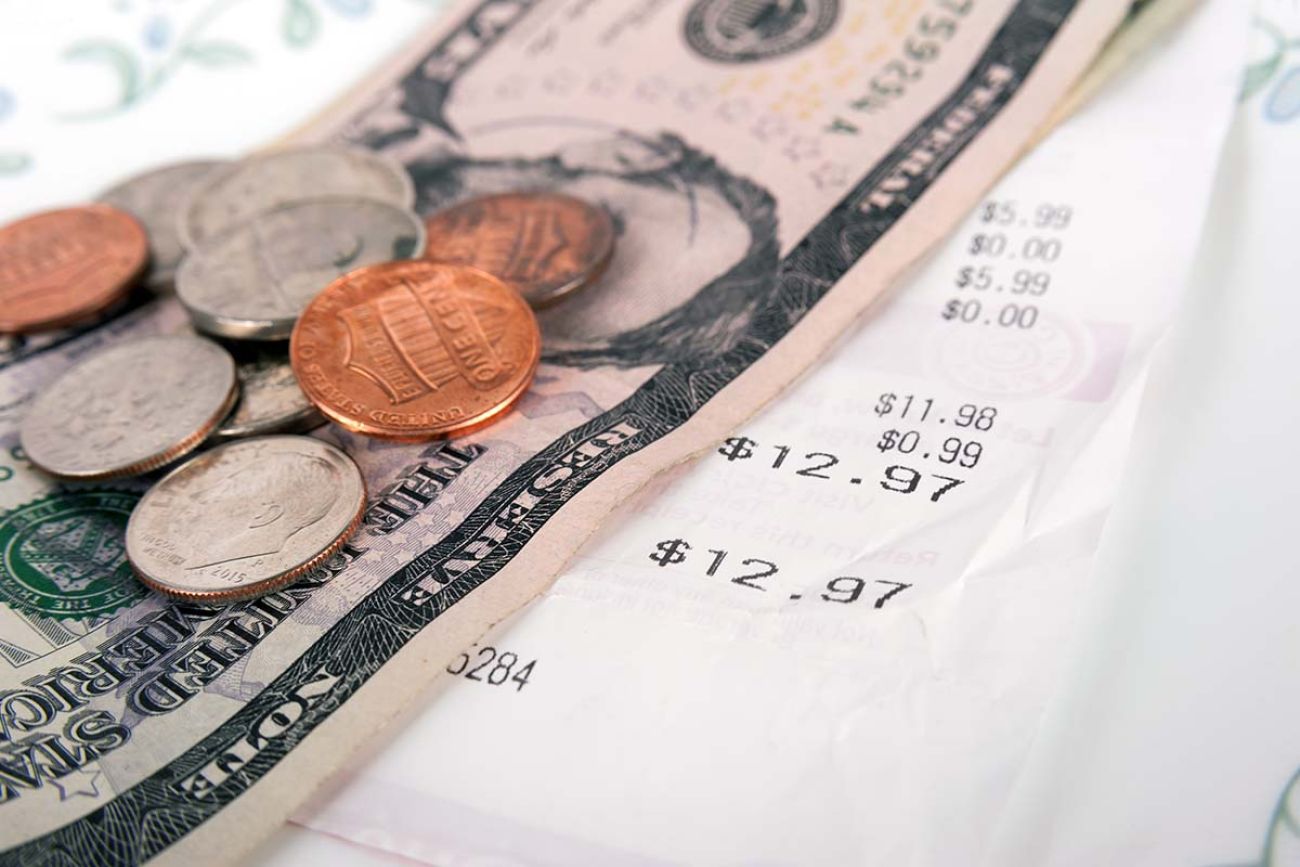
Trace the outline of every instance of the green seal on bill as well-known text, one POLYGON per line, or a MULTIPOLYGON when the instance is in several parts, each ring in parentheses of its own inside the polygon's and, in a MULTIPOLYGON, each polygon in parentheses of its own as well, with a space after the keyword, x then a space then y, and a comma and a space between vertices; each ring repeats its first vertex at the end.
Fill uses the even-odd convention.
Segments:
POLYGON ((0 599, 18 610, 61 619, 84 619, 114 613, 141 599, 148 592, 135 578, 125 555, 125 527, 140 495, 117 490, 78 490, 51 494, 0 515, 0 599))

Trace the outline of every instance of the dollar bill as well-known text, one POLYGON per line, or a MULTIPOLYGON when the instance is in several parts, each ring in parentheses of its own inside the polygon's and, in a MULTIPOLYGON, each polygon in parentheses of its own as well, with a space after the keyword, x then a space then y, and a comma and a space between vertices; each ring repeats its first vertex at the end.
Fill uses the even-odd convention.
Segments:
POLYGON ((604 516, 660 470, 711 446, 798 376, 920 255, 955 224, 1020 150, 1125 14, 1125 0, 930 0, 905 6, 820 0, 790 6, 725 0, 620 3, 559 0, 486 0, 453 9, 444 28, 414 45, 302 137, 367 146, 403 161, 415 181, 419 209, 429 211, 472 195, 525 188, 551 188, 602 204, 617 219, 618 248, 605 280, 541 315, 546 353, 534 387, 508 420, 468 439, 420 447, 369 441, 329 427, 321 434, 359 461, 373 496, 362 534, 304 582, 261 599, 226 607, 169 602, 138 589, 121 558, 120 529, 145 480, 110 486, 55 486, 25 465, 13 432, 31 396, 68 364, 110 341, 184 326, 173 301, 157 302, 0 371, 0 440, 7 447, 0 522, 0 862, 132 863, 151 859, 221 861, 247 850, 435 680, 458 650, 539 593, 604 516))

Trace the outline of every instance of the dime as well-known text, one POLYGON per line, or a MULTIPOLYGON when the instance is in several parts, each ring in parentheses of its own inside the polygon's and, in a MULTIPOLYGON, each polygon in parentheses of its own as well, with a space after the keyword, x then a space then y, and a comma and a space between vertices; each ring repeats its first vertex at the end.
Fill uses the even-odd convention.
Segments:
POLYGON ((275 151, 241 161, 218 173, 194 193, 181 215, 178 229, 183 244, 189 248, 230 226, 238 224, 261 212, 285 203, 335 196, 359 196, 386 202, 401 207, 411 207, 414 202, 414 188, 409 176, 401 165, 373 152, 330 147, 318 147, 275 151))
POLYGON ((514 285, 534 308, 543 307, 597 280, 608 265, 614 249, 615 229, 607 210, 566 195, 544 192, 528 192, 484 196, 457 204, 426 218, 427 259, 476 267, 495 275, 514 285))
POLYGON ((278 345, 267 345, 251 352, 246 359, 237 358, 237 374, 240 384, 240 396, 238 404, 213 435, 213 439, 221 441, 261 435, 304 431, 322 424, 324 419, 300 389, 289 362, 287 350, 278 345))
POLYGON ((333 282, 307 307, 294 330, 290 347, 291 364, 305 394, 323 413, 350 430, 369 435, 404 440, 422 440, 462 434, 492 422, 508 411, 529 386, 540 356, 540 335, 533 312, 515 291, 499 279, 474 268, 422 261, 383 263, 354 271, 333 282))
POLYGON ((0 227, 0 333, 24 333, 55 328, 93 316, 124 297, 139 276, 148 260, 148 241, 144 230, 131 215, 108 205, 96 204, 42 212, 0 227))
POLYGON ((367 495, 362 474, 352 459, 335 447, 310 437, 274 436, 242 440, 221 446, 193 458, 163 477, 139 502, 126 528, 126 554, 138 577, 148 586, 171 596, 217 602, 238 600, 267 593, 296 579, 333 555, 359 526, 367 495))
POLYGON ((146 228, 151 258, 145 282, 153 289, 169 287, 184 253, 176 227, 182 209, 195 189, 220 167, 226 165, 225 161, 203 160, 176 163, 135 175, 101 194, 97 199, 131 214, 146 228))
POLYGON ((303 307, 337 276, 364 265, 419 255, 423 248, 424 232, 420 219, 409 210, 366 198, 351 197, 294 202, 265 211, 202 241, 177 271, 177 294, 199 331, 236 339, 279 340, 287 339, 303 307))
POLYGON ((234 361, 225 350, 203 337, 167 335, 149 337, 114 346, 74 366, 37 397, 21 425, 21 443, 28 459, 37 467, 59 477, 83 480, 109 478, 143 473, 173 461, 197 447, 228 414, 237 396, 234 361))

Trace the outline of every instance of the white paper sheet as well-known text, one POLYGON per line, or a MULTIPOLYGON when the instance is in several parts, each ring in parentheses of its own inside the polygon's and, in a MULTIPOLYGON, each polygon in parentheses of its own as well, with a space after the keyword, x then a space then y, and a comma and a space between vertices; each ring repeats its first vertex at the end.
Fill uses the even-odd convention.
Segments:
POLYGON ((1111 520, 1077 663, 1070 667, 1069 689, 1052 709, 988 862, 1051 865, 1300 865, 1300 741, 1297 737, 1300 672, 1300 567, 1295 548, 1299 467, 1291 456, 1300 437, 1300 371, 1296 364, 1297 193, 1300 189, 1300 6, 1288 0, 1264 0, 1256 9, 1247 90, 1230 137, 1190 291, 1189 316, 1181 320, 1156 371, 1130 467, 1133 495, 1111 520))
POLYGON ((312 828, 437 864, 971 864, 984 853, 1059 681, 1103 523, 1115 493, 1151 357, 1184 287, 1241 68, 1247 10, 1230 0, 1214 0, 1006 177, 956 236, 812 375, 718 450, 628 505, 544 597, 452 666, 460 676, 388 748, 363 766, 339 792, 299 819, 312 828))

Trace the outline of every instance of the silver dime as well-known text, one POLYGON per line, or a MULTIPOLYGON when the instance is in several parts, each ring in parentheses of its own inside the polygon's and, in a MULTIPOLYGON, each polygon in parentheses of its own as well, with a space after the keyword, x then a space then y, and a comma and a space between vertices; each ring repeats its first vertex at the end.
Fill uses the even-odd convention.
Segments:
POLYGON ((223 421, 213 436, 214 442, 269 434, 305 431, 324 423, 324 419, 303 393, 292 370, 286 348, 268 345, 266 349, 253 353, 251 357, 237 361, 237 373, 240 384, 239 402, 228 418, 223 421))
POLYGON ((279 340, 288 338, 301 311, 324 287, 342 274, 368 264, 418 256, 424 250, 424 224, 412 211, 382 202, 356 197, 324 199, 286 204, 260 214, 205 240, 191 252, 176 275, 176 292, 199 331, 236 339, 279 340))
POLYGON ((92 356, 71 369, 39 395, 21 424, 21 445, 34 465, 56 476, 73 479, 101 479, 143 473, 177 459, 197 447, 229 412, 237 396, 234 360, 224 349, 208 340, 193 336, 153 336, 115 346, 92 356))
POLYGON ((143 497, 130 517, 126 532, 127 558, 143 582, 161 592, 186 598, 225 601, 257 596, 285 585, 332 555, 358 527, 366 499, 364 480, 356 464, 338 448, 309 437, 277 436, 239 440, 200 454, 165 476, 143 497))
POLYGON ((165 288, 171 285, 176 268, 184 256, 184 249, 177 231, 177 224, 182 210, 193 192, 219 168, 229 164, 225 161, 203 160, 176 163, 135 175, 101 194, 98 200, 122 209, 136 217, 145 228, 149 237, 150 263, 146 278, 146 284, 155 289, 165 288))
POLYGON ((317 147, 275 151, 241 161, 218 173, 194 192, 180 216, 178 228, 183 245, 191 247, 231 226, 239 224, 262 212, 286 203, 336 196, 358 196, 385 202, 401 207, 412 207, 415 197, 412 180, 400 164, 372 152, 333 147, 317 147))

